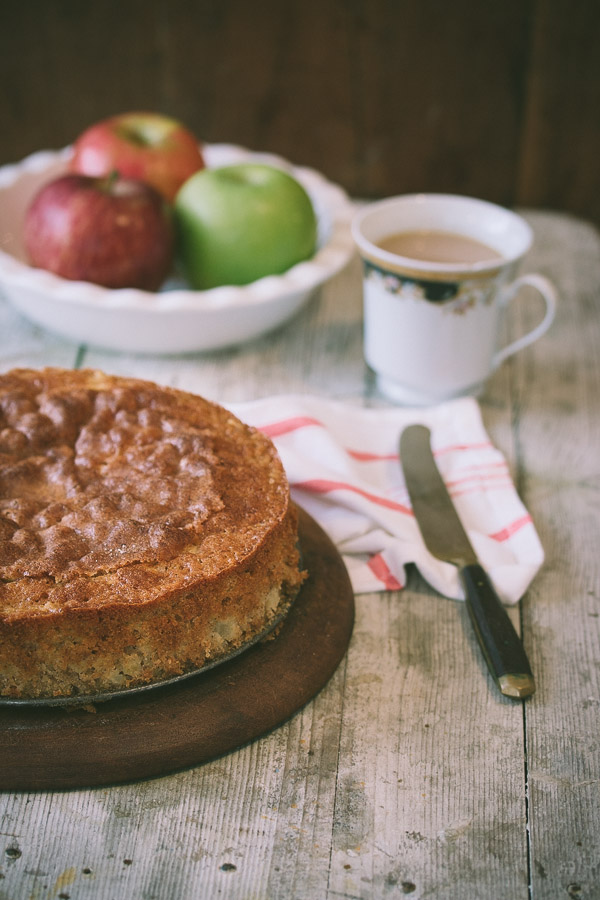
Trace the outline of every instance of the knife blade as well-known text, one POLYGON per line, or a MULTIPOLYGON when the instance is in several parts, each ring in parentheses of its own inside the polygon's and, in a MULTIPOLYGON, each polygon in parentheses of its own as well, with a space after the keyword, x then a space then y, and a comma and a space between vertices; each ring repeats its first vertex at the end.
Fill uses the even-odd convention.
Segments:
POLYGON ((524 698, 534 693, 535 683, 523 645, 485 570, 481 566, 439 472, 432 453, 430 430, 422 425, 410 425, 403 430, 400 440, 400 459, 414 514, 428 550, 435 556, 458 567, 470 620, 489 668, 502 693, 513 698, 524 698))

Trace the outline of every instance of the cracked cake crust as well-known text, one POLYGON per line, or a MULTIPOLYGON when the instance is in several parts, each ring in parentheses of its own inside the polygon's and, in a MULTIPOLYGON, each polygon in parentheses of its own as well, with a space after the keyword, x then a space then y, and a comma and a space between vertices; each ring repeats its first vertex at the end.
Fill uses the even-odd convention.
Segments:
POLYGON ((304 576, 299 570, 296 515, 281 462, 271 441, 221 407, 198 396, 137 379, 115 377, 96 370, 17 369, 0 376, 0 696, 26 698, 101 694, 175 677, 229 653, 265 629, 296 594, 304 576))

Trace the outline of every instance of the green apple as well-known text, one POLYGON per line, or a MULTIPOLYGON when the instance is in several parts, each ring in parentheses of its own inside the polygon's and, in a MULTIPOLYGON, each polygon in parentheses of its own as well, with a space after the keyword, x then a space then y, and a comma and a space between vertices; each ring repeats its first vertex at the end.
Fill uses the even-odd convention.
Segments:
POLYGON ((191 176, 180 189, 175 200, 175 216, 180 257, 186 277, 194 288, 203 290, 222 285, 243 285, 268 275, 281 274, 294 265, 312 256, 316 250, 317 222, 313 204, 303 186, 291 175, 279 168, 261 163, 246 162, 217 168, 207 168, 191 176))

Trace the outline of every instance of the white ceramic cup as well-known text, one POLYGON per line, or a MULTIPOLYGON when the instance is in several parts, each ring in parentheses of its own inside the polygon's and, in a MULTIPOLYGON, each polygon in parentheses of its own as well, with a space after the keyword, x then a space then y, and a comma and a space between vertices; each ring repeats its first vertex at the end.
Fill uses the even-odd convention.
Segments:
POLYGON ((509 356, 538 339, 549 327, 555 315, 556 297, 553 285, 541 274, 527 274, 516 278, 516 270, 532 243, 532 230, 522 217, 498 205, 473 198, 441 194, 415 194, 390 198, 367 205, 355 216, 351 229, 364 265, 364 349, 366 361, 376 374, 379 391, 396 403, 408 405, 435 404, 457 396, 479 393, 489 375, 509 356), (501 255, 491 260, 474 263, 451 263, 412 259, 383 250, 376 244, 398 231, 447 231, 478 240, 501 255), (500 348, 503 318, 507 307, 525 285, 535 290, 545 302, 545 313, 538 326, 510 344, 500 348))

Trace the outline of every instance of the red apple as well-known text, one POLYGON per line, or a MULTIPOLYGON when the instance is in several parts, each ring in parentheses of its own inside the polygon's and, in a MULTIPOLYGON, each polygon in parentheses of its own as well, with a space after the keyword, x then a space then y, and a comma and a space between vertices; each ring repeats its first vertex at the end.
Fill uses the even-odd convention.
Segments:
POLYGON ((167 200, 172 201, 179 188, 191 175, 206 166, 197 138, 178 121, 159 114, 142 112, 134 112, 113 116, 90 127, 79 136, 74 144, 74 152, 70 165, 71 171, 92 176, 102 176, 116 170, 123 176, 142 180, 154 186, 167 200))
POLYGON ((34 266, 46 269, 66 279, 87 281, 110 288, 134 287, 150 291, 157 290, 169 272, 172 263, 174 238, 171 212, 164 198, 148 184, 114 174, 103 179, 70 173, 56 178, 41 188, 26 211, 24 230, 24 244, 30 260, 34 266))

